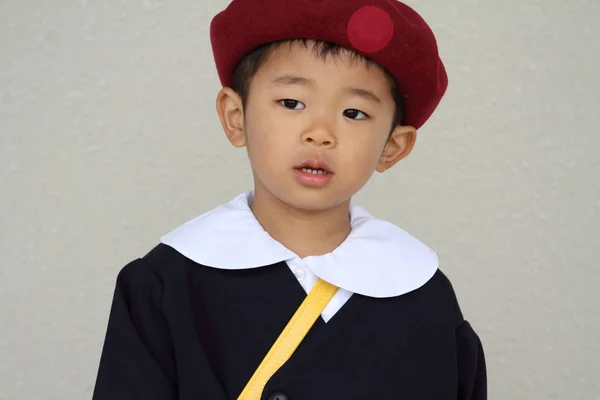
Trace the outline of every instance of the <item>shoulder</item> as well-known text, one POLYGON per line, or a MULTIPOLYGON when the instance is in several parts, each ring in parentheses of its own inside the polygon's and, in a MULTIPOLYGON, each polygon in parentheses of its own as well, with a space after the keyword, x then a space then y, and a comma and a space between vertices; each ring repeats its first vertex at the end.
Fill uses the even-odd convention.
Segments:
POLYGON ((444 273, 442 269, 438 268, 436 272, 428 283, 432 285, 437 290, 444 293, 446 295, 451 297, 456 298, 455 292, 452 284, 448 276, 444 273))
POLYGON ((463 317, 454 288, 451 281, 448 277, 439 267, 430 280, 414 294, 420 293, 429 302, 436 304, 440 307, 444 308, 446 312, 454 316, 455 326, 460 325, 463 321, 463 317))
POLYGON ((172 247, 163 243, 159 243, 140 259, 159 274, 166 274, 176 269, 186 268, 191 264, 197 264, 192 260, 188 258, 172 247))
POLYGON ((446 298, 456 298, 453 286, 448 276, 444 273, 442 269, 437 268, 431 277, 420 289, 429 293, 446 298))
POLYGON ((164 244, 159 243, 143 256, 131 261, 124 266, 120 271, 117 279, 120 285, 130 289, 137 287, 147 286, 154 287, 163 286, 165 282, 182 273, 188 266, 191 261, 172 248, 164 244))

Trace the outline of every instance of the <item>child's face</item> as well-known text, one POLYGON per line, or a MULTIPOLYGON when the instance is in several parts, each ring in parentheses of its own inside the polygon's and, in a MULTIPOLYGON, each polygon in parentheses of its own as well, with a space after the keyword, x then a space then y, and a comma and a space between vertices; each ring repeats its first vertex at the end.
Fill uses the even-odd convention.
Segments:
POLYGON ((246 146, 254 175, 256 193, 261 191, 299 209, 310 210, 326 209, 347 202, 365 184, 376 170, 382 172, 410 153, 415 141, 416 133, 413 127, 397 127, 388 141, 395 110, 395 104, 391 93, 389 80, 381 69, 375 65, 369 67, 361 60, 351 60, 348 53, 322 60, 314 56, 311 45, 307 48, 297 44, 279 47, 258 71, 252 80, 244 111, 236 93, 226 87, 221 91, 217 103, 222 123, 231 142, 238 147, 246 146), (316 175, 302 171, 302 166, 318 166, 311 163, 321 163, 329 173, 316 175))

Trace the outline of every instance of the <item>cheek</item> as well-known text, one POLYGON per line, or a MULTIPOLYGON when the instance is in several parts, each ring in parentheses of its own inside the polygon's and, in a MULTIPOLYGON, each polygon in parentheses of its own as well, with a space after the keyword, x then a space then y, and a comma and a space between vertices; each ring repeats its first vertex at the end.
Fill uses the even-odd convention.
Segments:
POLYGON ((348 158, 348 162, 355 164, 355 169, 359 169, 368 171, 371 170, 371 172, 375 169, 380 159, 384 146, 380 143, 383 140, 376 140, 372 139, 372 136, 368 136, 363 140, 352 143, 352 150, 347 153, 353 155, 348 158))
POLYGON ((365 150, 361 156, 357 158, 357 168, 360 168, 360 171, 357 171, 364 177, 368 177, 373 174, 378 164, 380 158, 378 153, 369 150, 365 150))
POLYGON ((247 146, 248 155, 254 169, 268 169, 270 165, 276 164, 287 158, 285 151, 289 147, 286 142, 289 139, 285 133, 285 126, 280 126, 276 120, 266 118, 264 119, 255 119, 253 123, 249 123, 246 127, 247 146))

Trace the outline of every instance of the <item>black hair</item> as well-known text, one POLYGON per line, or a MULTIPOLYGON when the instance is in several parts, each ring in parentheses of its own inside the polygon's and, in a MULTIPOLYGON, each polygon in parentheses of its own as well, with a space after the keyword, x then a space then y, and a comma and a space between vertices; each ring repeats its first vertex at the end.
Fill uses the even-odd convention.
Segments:
MULTIPOLYGON (((277 48, 287 44, 299 43, 308 48, 308 39, 290 39, 267 43, 255 49, 243 58, 238 64, 234 70, 232 81, 232 89, 237 92, 241 98, 243 106, 247 103, 251 81, 261 66, 268 61, 269 58, 277 48)), ((391 93, 396 106, 391 129, 392 132, 398 125, 403 125, 404 111, 404 107, 403 96, 394 77, 389 72, 374 61, 356 52, 350 51, 351 61, 363 61, 368 68, 374 65, 381 67, 391 84, 391 93)), ((314 55, 324 60, 330 55, 337 56, 344 51, 349 51, 345 48, 336 44, 327 41, 315 40, 313 47, 314 55)))

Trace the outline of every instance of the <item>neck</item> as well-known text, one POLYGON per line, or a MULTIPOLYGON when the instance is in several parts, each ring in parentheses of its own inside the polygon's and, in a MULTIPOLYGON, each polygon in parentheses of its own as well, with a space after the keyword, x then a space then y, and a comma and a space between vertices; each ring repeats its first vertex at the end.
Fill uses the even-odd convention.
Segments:
POLYGON ((350 200, 330 208, 322 210, 304 210, 293 207, 265 191, 255 191, 254 199, 250 207, 256 218, 266 232, 272 237, 301 258, 326 254, 331 252, 341 244, 349 235, 351 227, 349 215, 349 208, 350 200))

